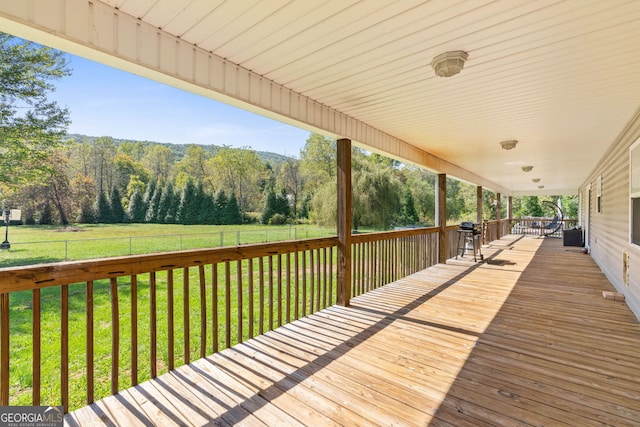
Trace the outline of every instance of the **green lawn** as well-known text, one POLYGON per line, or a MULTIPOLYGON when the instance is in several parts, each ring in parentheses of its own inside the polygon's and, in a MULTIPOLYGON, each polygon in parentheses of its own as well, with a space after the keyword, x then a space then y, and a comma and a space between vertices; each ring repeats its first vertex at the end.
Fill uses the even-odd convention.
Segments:
MULTIPOLYGON (((279 239, 317 237, 332 233, 311 228, 268 227, 264 226, 226 227, 136 225, 83 226, 81 231, 73 232, 37 227, 11 227, 10 232, 11 250, 0 254, 3 261, 15 256, 12 262, 52 259, 61 256, 52 249, 51 236, 61 237, 57 241, 69 240, 68 247, 79 247, 84 257, 94 254, 99 257, 114 254, 119 239, 138 241, 141 252, 157 252, 163 239, 182 241, 184 249, 210 243, 207 239, 196 240, 197 236, 215 236, 219 245, 220 232, 225 243, 235 244, 233 239, 264 241, 265 237, 279 239), (42 246, 27 246, 39 239, 42 246)), ((219 350, 226 347, 227 317, 232 345, 238 342, 238 318, 242 317, 242 339, 249 338, 249 300, 253 301, 253 336, 259 332, 261 316, 265 331, 278 326, 278 311, 285 324, 287 308, 286 293, 287 283, 286 264, 283 259, 281 285, 277 280, 277 257, 273 257, 273 287, 269 286, 267 258, 263 260, 265 273, 261 290, 257 259, 253 265, 253 293, 248 292, 248 261, 242 262, 242 279, 239 292, 236 262, 218 265, 217 311, 218 315, 216 342, 219 350), (225 284, 225 267, 229 269, 230 283, 225 284), (225 302, 228 294, 230 302, 228 311, 225 302), (265 308, 260 316, 260 305, 265 308)), ((10 294, 10 405, 30 405, 32 401, 32 292, 27 291, 10 294)), ((42 289, 41 296, 42 378, 42 405, 60 405, 60 333, 60 286, 42 289)), ((84 405, 86 398, 86 283, 69 285, 69 328, 70 410, 84 405)), ((111 342, 112 323, 109 280, 94 282, 95 400, 110 394, 111 342)), ((131 290, 130 277, 118 279, 120 358, 119 384, 123 388, 131 385, 131 290)), ((150 274, 138 275, 138 322, 139 382, 150 378, 150 274)), ((168 288, 167 271, 157 273, 157 340, 158 374, 167 372, 169 356, 168 331, 168 288)), ((190 359, 200 358, 200 294, 198 268, 189 268, 188 273, 190 359)), ((184 270, 173 271, 175 366, 184 364, 184 270)), ((326 277, 331 277, 332 285, 316 279, 315 283, 298 284, 297 291, 306 295, 306 301, 300 301, 297 306, 300 317, 326 305, 316 299, 321 294, 330 306, 335 300, 335 270, 326 277), (316 298, 312 307, 311 294, 316 298)), ((213 294, 211 265, 205 268, 206 286, 207 322, 206 355, 213 352, 212 300, 213 294)), ((292 271, 290 281, 292 289, 288 308, 292 318, 296 309, 294 276, 292 271)), ((307 273, 311 264, 307 252, 307 273)))
POLYGON ((283 226, 243 225, 224 226, 141 224, 121 224, 101 225, 83 225, 64 228, 49 226, 10 226, 9 231, 9 239, 12 249, 0 251, 0 268, 34 264, 150 253, 214 247, 320 237, 335 235, 335 230, 321 229, 308 225, 283 226))

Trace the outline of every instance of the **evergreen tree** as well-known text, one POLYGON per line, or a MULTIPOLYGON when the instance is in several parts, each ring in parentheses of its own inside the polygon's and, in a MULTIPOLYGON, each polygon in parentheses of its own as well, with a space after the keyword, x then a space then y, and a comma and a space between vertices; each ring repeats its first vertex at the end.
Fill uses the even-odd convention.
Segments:
POLYGON ((168 220, 175 216, 175 212, 169 217, 170 212, 173 208, 174 202, 173 200, 175 196, 174 193, 173 184, 169 181, 164 187, 161 194, 158 207, 156 218, 158 223, 168 223, 168 220))
POLYGON ((277 213, 277 200, 275 192, 273 188, 271 188, 267 191, 264 208, 262 214, 262 224, 268 224, 270 219, 277 213))
POLYGON ((197 189, 192 180, 188 179, 182 191, 177 216, 177 223, 185 225, 194 224, 194 219, 197 217, 198 213, 195 208, 194 202, 196 198, 197 189))
POLYGON ((115 186, 112 190, 110 197, 110 205, 112 218, 112 222, 117 223, 127 222, 128 218, 122 204, 120 193, 115 186))
POLYGON ((289 200, 285 189, 282 189, 280 194, 276 196, 276 204, 275 208, 277 213, 282 215, 288 218, 290 215, 290 209, 289 200))
POLYGON ((143 195, 137 190, 135 190, 131 197, 129 204, 128 211, 128 215, 131 222, 136 223, 143 223, 145 220, 146 211, 146 207, 144 203, 143 195))
POLYGON ((224 191, 220 190, 216 197, 214 209, 215 213, 215 224, 218 225, 222 224, 226 224, 225 211, 226 213, 228 203, 228 199, 224 191))
POLYGON ((242 221, 242 216, 235 193, 231 193, 226 207, 224 216, 225 220, 225 224, 242 224, 243 220, 242 221))
POLYGON ((98 196, 95 206, 95 215, 97 223, 112 223, 113 219, 110 204, 108 199, 105 193, 101 192, 98 196))
POLYGON ((146 214, 145 221, 149 223, 158 223, 160 222, 158 213, 159 209, 160 201, 162 195, 162 191, 159 186, 157 186, 151 199, 147 206, 147 210, 146 214))

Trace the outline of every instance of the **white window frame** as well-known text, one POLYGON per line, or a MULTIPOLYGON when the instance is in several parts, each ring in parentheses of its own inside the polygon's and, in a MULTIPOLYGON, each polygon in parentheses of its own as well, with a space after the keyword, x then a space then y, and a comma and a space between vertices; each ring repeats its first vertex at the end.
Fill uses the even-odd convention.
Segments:
POLYGON ((596 185, 596 213, 601 215, 602 211, 602 175, 597 176, 596 185))

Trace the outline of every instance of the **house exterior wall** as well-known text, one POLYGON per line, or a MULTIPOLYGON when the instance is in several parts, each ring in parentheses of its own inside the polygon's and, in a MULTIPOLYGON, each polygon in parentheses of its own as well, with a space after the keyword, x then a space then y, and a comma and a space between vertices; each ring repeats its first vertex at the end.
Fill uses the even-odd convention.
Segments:
POLYGON ((625 300, 636 316, 640 320, 640 247, 630 243, 630 157, 629 150, 631 146, 640 136, 640 108, 580 189, 581 199, 581 223, 589 226, 589 238, 587 244, 593 258, 617 290, 625 295, 625 300), (601 188, 601 209, 598 213, 598 189, 601 188), (588 207, 586 194, 590 187, 590 202, 588 207), (627 253, 628 254, 627 275, 624 267, 627 253))

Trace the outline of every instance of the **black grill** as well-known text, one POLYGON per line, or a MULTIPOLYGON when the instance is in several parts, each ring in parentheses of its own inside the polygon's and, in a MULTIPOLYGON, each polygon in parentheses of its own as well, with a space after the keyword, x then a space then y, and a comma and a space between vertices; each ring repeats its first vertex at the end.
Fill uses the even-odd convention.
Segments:
POLYGON ((470 222, 462 222, 458 228, 462 231, 470 231, 474 234, 479 234, 481 233, 479 224, 474 223, 470 222))

